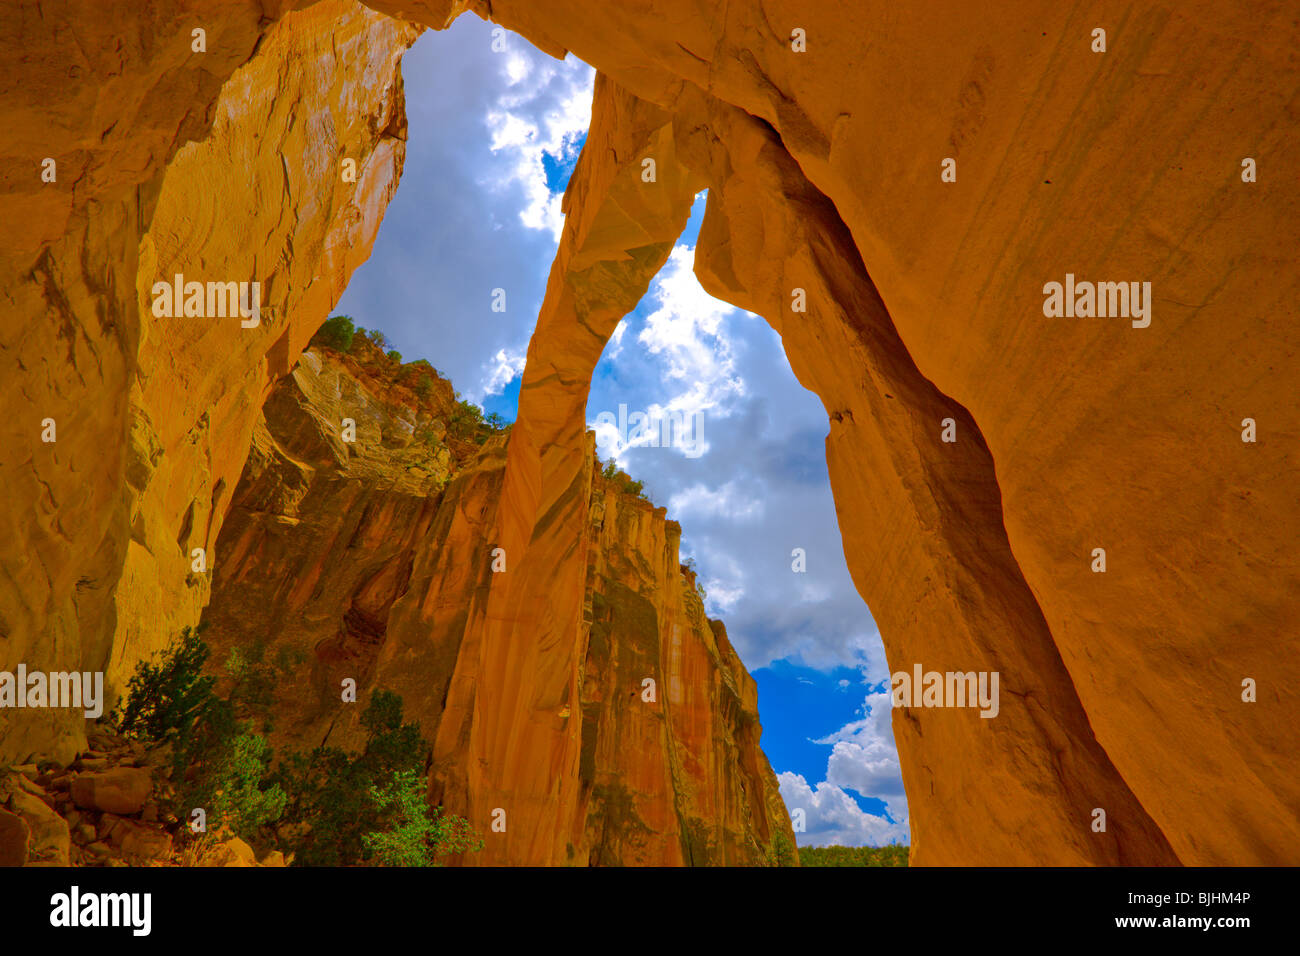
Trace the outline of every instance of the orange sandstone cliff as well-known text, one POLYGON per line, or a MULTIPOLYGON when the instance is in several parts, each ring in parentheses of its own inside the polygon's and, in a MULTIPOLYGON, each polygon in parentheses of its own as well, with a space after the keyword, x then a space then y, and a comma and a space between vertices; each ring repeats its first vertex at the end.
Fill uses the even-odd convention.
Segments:
MULTIPOLYGON (((573 537, 552 533, 558 544, 583 556, 585 571, 575 594, 584 614, 553 654, 575 662, 571 691, 547 715, 561 730, 554 739, 579 741, 575 767, 554 767, 557 743, 542 751, 513 747, 492 770, 497 789, 487 793, 468 770, 475 709, 499 706, 502 698, 528 705, 541 690, 535 673, 487 669, 490 597, 506 587, 514 573, 508 552, 494 554, 493 525, 502 505, 505 435, 456 423, 452 388, 414 365, 399 366, 359 335, 349 355, 315 347, 273 391, 254 431, 253 448, 223 525, 204 637, 218 653, 253 645, 303 662, 275 694, 276 737, 296 744, 360 745, 359 707, 341 703, 342 681, 356 680, 359 702, 375 687, 399 692, 427 739, 439 741, 433 773, 435 800, 467 819, 486 838, 482 852, 463 855, 463 862, 598 865, 755 865, 794 860, 792 827, 761 749, 755 684, 730 646, 722 623, 708 620, 690 574, 678 565, 679 528, 658 508, 604 479, 587 441, 573 537), (515 792, 512 781, 539 764, 554 768, 549 793, 515 792), (356 441, 341 439, 344 417, 356 421, 356 441), (492 828, 497 809, 504 810, 505 832, 492 828), (470 714, 455 708, 470 687, 470 714)), ((521 619, 556 602, 553 581, 544 590, 519 595, 521 619)))
MULTIPOLYGON (((405 118, 398 62, 419 31, 350 3, 328 2, 268 23, 259 4, 212 2, 139 10, 128 4, 19 5, 0 16, 0 46, 14 74, 4 98, 3 219, 12 226, 0 257, 5 316, 0 333, 0 383, 6 409, 0 465, 9 499, 0 518, 0 660, 42 670, 106 670, 109 686, 121 687, 136 665, 197 617, 209 598, 210 572, 194 573, 193 550, 202 547, 208 567, 231 494, 242 470, 256 417, 275 380, 288 371, 368 252, 404 161, 405 118), (200 281, 245 278, 261 281, 261 322, 243 329, 238 318, 211 322, 153 316, 151 287, 178 274, 200 281), (31 157, 56 160, 54 183, 26 175, 31 157), (28 442, 28 424, 53 419, 56 442, 28 442), (191 53, 191 27, 206 25, 208 53, 191 53), (344 156, 357 160, 356 183, 342 182, 337 166, 344 156)), ((0 759, 38 753, 67 759, 85 744, 80 713, 48 709, 0 717, 0 759)))
MULTIPOLYGON (((308 483, 301 492, 360 502, 376 552, 318 666, 366 666, 375 687, 421 679, 405 662, 444 647, 445 692, 420 718, 435 736, 434 793, 473 819, 505 806, 509 860, 638 859, 626 806, 693 855, 692 819, 712 820, 714 853, 761 839, 761 793, 718 790, 674 753, 727 753, 746 733, 728 709, 750 692, 701 629, 682 648, 693 683, 672 701, 672 623, 691 620, 669 556, 633 504, 600 502, 583 422, 588 381, 605 341, 663 262, 699 188, 710 189, 696 270, 709 292, 763 315, 781 334, 794 372, 827 406, 828 459, 848 565, 880 628, 891 669, 998 670, 1004 691, 996 720, 959 710, 899 709, 893 717, 911 814, 913 863, 1290 864, 1300 858, 1300 660, 1285 648, 1300 615, 1295 384, 1300 215, 1291 158, 1300 153, 1295 14, 1282 2, 943 3, 637 0, 398 0, 199 3, 185 5, 15 5, 0 18, 6 85, 0 214, 22 225, 0 251, 0 386, 4 391, 0 659, 46 669, 106 668, 113 683, 208 603, 213 577, 191 571, 191 551, 204 548, 221 584, 236 482, 274 456, 274 407, 262 410, 366 252, 400 171, 404 130, 398 60, 420 25, 440 29, 466 11, 504 23, 555 56, 572 51, 600 70, 592 130, 566 197, 567 223, 529 353, 518 419, 506 448, 490 444, 440 492, 437 522, 423 488, 442 479, 435 459, 395 482, 408 495, 308 483), (630 552, 662 570, 654 592, 663 768, 616 769, 620 741, 652 732, 634 708, 575 720, 591 702, 625 694, 635 673, 591 650, 645 608, 611 599, 612 581, 644 597, 643 580, 617 561, 630 552), (266 313, 258 329, 153 318, 149 288, 176 273, 262 280, 266 313), (1152 282, 1152 322, 1044 317, 1042 287, 1065 278, 1152 282), (423 538, 475 543, 471 559, 442 563, 423 538), (509 572, 490 582, 491 547, 505 548, 509 572), (190 52, 194 22, 207 26, 208 54, 190 52), (638 795, 673 792, 674 814, 638 795), (632 802, 608 787, 638 774, 632 802), (338 162, 356 157, 357 182, 341 181, 338 162), (41 182, 42 157, 58 161, 58 181, 41 182), (656 183, 639 179, 644 156, 657 159, 656 183), (57 422, 57 443, 39 441, 44 419, 57 422), (792 290, 804 290, 808 312, 791 312, 792 290), (1244 418, 1257 422, 1258 441, 1241 441, 1244 418)), ((47 711, 0 717, 0 759, 76 750, 81 721, 47 711)), ((337 451, 299 429, 303 464, 317 469, 337 451)), ((632 669, 653 658, 649 628, 634 627, 632 669)), ((271 513, 303 521, 286 489, 271 513)))

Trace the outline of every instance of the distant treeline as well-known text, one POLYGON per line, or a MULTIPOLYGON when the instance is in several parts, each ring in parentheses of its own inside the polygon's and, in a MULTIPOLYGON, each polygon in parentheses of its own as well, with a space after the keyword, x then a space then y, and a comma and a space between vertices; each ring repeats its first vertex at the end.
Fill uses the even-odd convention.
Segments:
POLYGON ((905 845, 889 845, 880 847, 849 847, 843 846, 799 847, 799 856, 801 865, 807 867, 907 867, 909 848, 905 845))

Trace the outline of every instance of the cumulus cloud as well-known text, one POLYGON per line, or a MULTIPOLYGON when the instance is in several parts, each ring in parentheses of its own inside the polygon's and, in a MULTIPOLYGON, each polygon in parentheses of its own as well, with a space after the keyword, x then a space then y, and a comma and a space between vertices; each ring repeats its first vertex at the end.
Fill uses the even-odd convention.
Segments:
POLYGON ((482 391, 484 395, 499 395, 511 381, 522 373, 526 360, 526 352, 522 350, 500 349, 486 365, 486 375, 483 382, 482 391))
POLYGON ((825 781, 836 787, 853 790, 864 796, 871 796, 885 801, 891 817, 906 819, 906 803, 902 785, 900 763, 892 731, 890 693, 886 690, 867 696, 864 705, 865 718, 846 725, 835 732, 813 742, 832 745, 825 781))
MULTIPOLYGON (((757 322, 756 317, 707 295, 694 275, 694 247, 680 242, 649 289, 646 301, 654 307, 637 320, 636 348, 630 351, 625 338, 629 322, 620 323, 606 350, 605 361, 620 372, 633 363, 644 366, 650 356, 652 374, 637 376, 657 398, 635 407, 657 422, 668 420, 682 423, 688 440, 671 445, 678 452, 694 459, 708 453, 713 444, 709 436, 718 423, 727 420, 747 395, 744 377, 737 370, 730 323, 738 319, 757 322)), ((626 467, 629 449, 659 445, 664 432, 636 435, 607 421, 611 416, 623 421, 616 407, 589 406, 589 426, 595 431, 599 454, 626 467)), ((680 500, 686 505, 710 496, 715 499, 729 494, 728 490, 698 487, 680 500)))
POLYGON ((692 516, 728 516, 735 520, 760 519, 766 510, 762 498, 741 487, 738 480, 732 479, 716 489, 698 483, 672 496, 668 504, 669 512, 682 521, 692 516))
POLYGON ((678 384, 685 387, 666 403, 667 407, 689 413, 710 412, 726 417, 732 402, 746 395, 744 379, 737 373, 734 354, 723 321, 744 312, 707 295, 694 275, 694 247, 678 243, 654 284, 651 295, 658 306, 645 319, 638 341, 652 355, 660 357, 665 384, 678 384))
POLYGON ((594 70, 572 56, 557 62, 512 36, 509 50, 499 55, 501 74, 507 84, 486 115, 491 152, 505 156, 510 164, 503 178, 498 171, 484 179, 482 184, 495 191, 512 184, 522 187, 526 199, 518 217, 527 228, 548 231, 557 242, 563 229, 562 190, 553 189, 546 170, 545 157, 560 166, 572 164, 589 127, 594 83, 594 70))
POLYGON ((884 816, 867 813, 841 788, 825 781, 811 787, 802 775, 786 772, 778 775, 779 789, 786 806, 793 813, 800 808, 805 811, 806 831, 796 834, 798 845, 805 846, 836 845, 859 846, 909 842, 910 834, 906 819, 895 821, 884 816))
MULTIPOLYGON (((587 419, 619 407, 704 419, 699 457, 598 428, 598 447, 603 458, 615 457, 683 527, 683 555, 696 558, 711 615, 725 617, 732 642, 751 671, 783 658, 819 670, 851 665, 878 683, 887 673, 874 623, 847 573, 825 464, 826 410, 793 378, 778 335, 761 319, 707 296, 693 275, 695 231, 688 230, 637 310, 615 331, 594 381, 587 419), (807 573, 791 571, 791 550, 806 551, 807 573)), ((427 31, 403 61, 410 135, 401 186, 385 217, 370 261, 357 270, 337 312, 352 315, 361 326, 381 328, 404 356, 427 358, 473 400, 500 394, 519 378, 561 229, 560 194, 589 122, 594 71, 572 58, 557 62, 511 34, 504 53, 491 52, 491 24, 463 16, 447 31, 427 31), (492 289, 507 290, 508 312, 491 312, 492 289)), ((826 781, 814 785, 796 777, 809 794, 804 804, 835 820, 845 844, 880 839, 882 819, 845 806, 850 791, 871 788, 905 819, 898 779, 890 780, 878 724, 867 718, 832 734, 826 781)), ((773 711, 762 701, 766 737, 781 733, 807 742, 809 731, 800 713, 773 711)))
POLYGON ((379 327, 407 358, 426 357, 467 396, 477 401, 502 391, 505 376, 518 368, 540 308, 560 222, 559 204, 567 173, 589 121, 594 71, 574 58, 559 62, 509 34, 504 52, 493 52, 492 26, 473 16, 462 16, 446 31, 426 31, 402 60, 409 128, 404 170, 397 194, 387 210, 370 259, 355 272, 336 313, 352 315, 364 327, 379 327), (507 312, 491 311, 495 288, 507 290, 507 312))

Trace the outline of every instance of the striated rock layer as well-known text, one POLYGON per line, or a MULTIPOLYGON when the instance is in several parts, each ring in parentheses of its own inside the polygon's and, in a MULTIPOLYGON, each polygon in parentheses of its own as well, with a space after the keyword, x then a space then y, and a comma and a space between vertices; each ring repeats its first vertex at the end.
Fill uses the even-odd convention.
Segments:
MULTIPOLYGON (((1277 165, 1300 145, 1291 90, 1298 71, 1294 19, 1282 4, 1088 5, 844 5, 745 0, 724 5, 563 0, 371 0, 375 7, 440 28, 467 8, 511 27, 556 56, 571 50, 672 120, 673 144, 656 153, 662 198, 642 198, 622 240, 630 256, 636 231, 672 230, 662 208, 688 173, 712 187, 696 268, 709 291, 764 314, 783 335, 795 373, 824 400, 831 423, 828 456, 850 571, 879 621, 892 669, 999 670, 1004 690, 1000 718, 984 721, 967 711, 904 709, 894 716, 910 806, 914 863, 1281 863, 1300 859, 1298 660, 1278 643, 1298 617, 1294 444, 1300 425, 1288 388, 1300 369, 1287 341, 1300 282, 1285 253, 1297 240, 1297 197, 1277 165), (1154 321, 1140 330, 1124 319, 1045 319, 1042 287, 1069 274, 1095 281, 1152 281, 1154 321), (1243 183, 1242 158, 1267 156, 1275 174, 1243 183), (1245 417, 1269 422, 1267 437, 1241 442, 1245 417), (793 289, 808 292, 808 313, 789 311, 793 289), (960 164, 956 183, 939 177, 945 157, 960 164), (1096 547, 1109 555, 1104 575, 1090 569, 1096 547), (941 442, 945 418, 957 424, 958 442, 941 442), (1107 52, 1091 49, 1097 27, 1107 30, 1107 52), (1257 701, 1242 700, 1245 680, 1260 684, 1257 701), (1092 829, 1097 808, 1107 812, 1106 832, 1092 829)), ((545 309, 529 359, 568 349, 588 321, 545 327, 545 309)), ((644 154, 595 153, 590 162, 623 169, 644 154)), ((582 361, 564 366, 570 384, 590 371, 582 361)))
MULTIPOLYGON (((0 330, 0 383, 6 407, 21 411, 0 422, 0 471, 8 493, 0 510, 0 664, 42 670, 104 670, 113 689, 207 603, 217 537, 263 401, 319 325, 368 251, 401 170, 406 132, 398 61, 420 31, 345 1, 331 0, 291 14, 282 5, 223 1, 185 5, 66 4, 43 11, 28 3, 0 15, 0 46, 13 73, 4 100, 6 136, 0 167, 4 221, 28 224, 6 240, 0 263, 5 320, 0 330), (261 282, 261 324, 244 329, 239 318, 154 317, 152 286, 179 273, 191 280, 261 282), (206 53, 192 52, 191 30, 206 28, 206 53), (54 158, 56 181, 41 182, 41 158, 54 158), (46 418, 55 420, 56 442, 40 441, 46 418), (343 181, 341 161, 356 162, 356 181, 343 181), (195 571, 195 548, 204 549, 206 571, 195 571)), ((26 710, 0 714, 0 761, 47 753, 65 761, 85 745, 79 712, 26 710)))
POLYGON ((419 365, 397 366, 360 338, 349 356, 314 348, 274 390, 254 433, 253 447, 217 544, 223 557, 204 618, 206 639, 218 654, 259 643, 272 659, 301 661, 275 694, 276 738, 296 744, 360 744, 359 706, 374 687, 398 692, 428 739, 436 741, 433 797, 483 833, 486 846, 461 862, 597 865, 760 864, 774 862, 795 843, 774 775, 761 750, 755 684, 732 649, 721 622, 707 620, 690 576, 678 564, 679 527, 658 509, 601 478, 591 441, 585 441, 571 511, 546 537, 559 551, 580 556, 584 565, 573 596, 583 614, 545 656, 572 662, 564 694, 532 719, 560 728, 548 739, 509 748, 480 774, 473 774, 477 714, 506 700, 528 708, 545 689, 540 672, 497 665, 487 652, 494 596, 502 593, 542 616, 557 603, 558 580, 534 574, 521 579, 541 589, 521 593, 509 550, 494 556, 494 523, 503 510, 504 435, 480 433, 481 447, 455 420, 451 388, 441 379, 421 397, 419 365), (538 765, 553 770, 546 793, 524 788, 538 765), (551 764, 570 739, 576 741, 572 767, 551 764), (343 680, 356 680, 359 704, 342 702, 343 680), (340 439, 345 416, 356 421, 356 442, 340 439), (504 810, 504 833, 492 827, 497 810, 504 810))
MULTIPOLYGON (((555 56, 571 49, 603 73, 590 137, 565 201, 569 218, 529 356, 519 415, 503 465, 484 462, 452 482, 464 500, 431 534, 506 547, 511 572, 468 605, 453 598, 489 572, 486 552, 452 566, 412 557, 410 603, 393 603, 388 629, 442 647, 453 605, 468 617, 437 722, 433 789, 473 817, 509 801, 508 859, 559 860, 586 823, 583 734, 571 714, 584 692, 591 497, 583 412, 590 373, 606 339, 666 257, 694 190, 711 189, 696 269, 709 291, 763 314, 782 335, 795 373, 824 400, 830 424, 828 458, 849 569, 879 623, 892 669, 999 670, 1000 716, 914 708, 894 713, 913 830, 914 863, 1292 863, 1300 858, 1300 660, 1283 649, 1300 613, 1295 483, 1297 243, 1300 209, 1285 163, 1300 150, 1295 15, 1281 2, 929 4, 657 0, 370 0, 373 9, 438 29, 468 9, 513 28, 555 56), (1069 274, 1092 281, 1151 281, 1152 322, 1044 317, 1042 287, 1069 274), (657 159, 657 182, 638 179, 644 155, 657 159), (1257 421, 1258 442, 1241 442, 1242 419, 1257 421), (793 289, 806 291, 808 312, 790 312, 793 289), (1107 572, 1091 571, 1093 549, 1106 549, 1107 572), (957 161, 956 182, 939 178, 944 158, 957 161), (1257 182, 1242 182, 1244 158, 1257 161, 1257 182)), ((366 250, 400 167, 402 126, 397 60, 416 30, 338 0, 246 3, 13 5, 0 20, 5 79, 2 213, 16 229, 0 254, 0 384, 12 413, 1 425, 0 661, 47 669, 107 667, 115 681, 178 625, 196 620, 209 586, 188 558, 200 546, 220 570, 219 532, 261 408, 366 250), (265 282, 263 325, 153 319, 147 292, 173 272, 265 282), (355 155, 362 174, 354 185, 338 177, 341 158, 355 155), (195 22, 206 25, 208 53, 189 52, 195 22), (44 156, 58 159, 58 182, 40 182, 44 156), (57 421, 58 442, 39 442, 44 418, 57 421)), ((78 750, 81 722, 54 710, 0 716, 0 758, 78 750)), ((401 640, 387 639, 374 661, 375 676, 402 676, 401 640)), ((384 603, 392 571, 358 605, 362 619, 384 603)))

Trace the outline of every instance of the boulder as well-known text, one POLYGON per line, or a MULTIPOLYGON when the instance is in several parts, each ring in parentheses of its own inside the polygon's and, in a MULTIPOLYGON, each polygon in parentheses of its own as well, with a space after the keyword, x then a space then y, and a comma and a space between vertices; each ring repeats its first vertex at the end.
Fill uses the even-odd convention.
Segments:
POLYGON ((211 867, 254 867, 258 865, 254 851, 246 842, 239 838, 235 837, 218 844, 206 857, 200 865, 211 867))
POLYGON ((152 780, 148 770, 120 767, 100 772, 93 772, 80 774, 71 784, 72 799, 79 807, 126 815, 140 813, 152 791, 152 780))
POLYGON ((114 834, 114 840, 120 840, 120 846, 124 855, 141 861, 166 860, 171 856, 172 846, 171 835, 162 830, 123 820, 114 834))
POLYGON ((10 797, 10 809, 26 822, 30 830, 29 860, 38 860, 61 866, 69 866, 70 860, 71 838, 67 822, 41 798, 25 791, 16 791, 10 797))
POLYGON ((30 838, 30 829, 26 821, 15 813, 0 809, 0 867, 17 867, 25 865, 28 859, 30 838))

